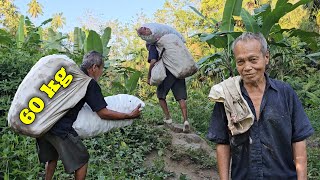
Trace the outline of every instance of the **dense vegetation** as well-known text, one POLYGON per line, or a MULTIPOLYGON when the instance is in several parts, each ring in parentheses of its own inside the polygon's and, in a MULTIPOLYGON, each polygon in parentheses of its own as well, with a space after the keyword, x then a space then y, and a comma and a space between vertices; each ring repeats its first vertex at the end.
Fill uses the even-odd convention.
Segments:
MULTIPOLYGON (((89 164, 88 179, 163 179, 170 176, 170 172, 164 171, 164 163, 162 159, 157 159, 154 167, 147 167, 143 165, 146 155, 155 150, 161 156, 170 143, 170 138, 165 130, 154 128, 157 124, 161 124, 162 114, 155 97, 155 87, 148 86, 146 82, 147 65, 146 60, 147 53, 143 42, 135 33, 135 29, 144 22, 155 21, 172 25, 187 37, 187 45, 201 68, 199 72, 188 79, 188 108, 191 124, 202 137, 206 135, 211 112, 214 104, 208 100, 207 96, 212 85, 236 73, 233 58, 230 49, 230 42, 242 31, 263 32, 268 39, 271 55, 271 63, 268 70, 271 77, 283 80, 291 84, 298 94, 315 130, 315 134, 308 140, 308 178, 313 179, 320 179, 320 72, 320 56, 319 31, 320 21, 318 1, 305 0, 292 2, 301 4, 292 5, 285 0, 272 0, 270 5, 265 5, 269 1, 237 0, 194 0, 190 1, 180 0, 168 0, 161 9, 157 11, 155 19, 146 19, 143 14, 139 16, 133 25, 121 24, 116 21, 106 23, 100 26, 94 26, 88 23, 68 34, 59 33, 59 27, 64 26, 64 19, 61 12, 37 27, 27 17, 23 16, 16 9, 12 0, 0 0, 0 28, 0 144, 0 179, 38 179, 43 176, 44 166, 38 162, 35 139, 14 133, 7 125, 7 115, 11 101, 20 83, 31 68, 41 57, 55 53, 64 53, 79 64, 84 53, 92 49, 98 50, 106 56, 106 69, 100 83, 105 96, 120 93, 129 93, 139 97, 145 101, 147 105, 140 120, 136 121, 133 126, 115 130, 105 134, 84 141, 89 150, 91 158, 89 164), (226 3, 235 5, 223 9, 226 3), (103 27, 100 29, 91 29, 87 27, 103 27), (187 7, 188 3, 192 3, 192 7, 187 7), (294 16, 298 12, 301 16, 294 16), (243 2, 239 4, 231 2, 243 2)), ((181 114, 177 104, 169 93, 168 102, 171 110, 175 121, 182 122, 181 114)), ((31 16, 41 15, 42 10, 37 1, 31 0, 29 12, 31 16)), ((54 178, 61 179, 72 178, 64 172, 63 165, 59 164, 54 178)))

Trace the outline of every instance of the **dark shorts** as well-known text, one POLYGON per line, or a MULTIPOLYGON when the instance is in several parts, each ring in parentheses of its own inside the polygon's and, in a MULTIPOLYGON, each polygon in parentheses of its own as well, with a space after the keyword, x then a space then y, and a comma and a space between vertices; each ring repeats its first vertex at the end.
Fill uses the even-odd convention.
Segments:
POLYGON ((69 133, 65 139, 58 136, 54 135, 50 133, 46 133, 46 134, 39 138, 37 138, 37 147, 39 159, 41 163, 44 163, 52 160, 56 160, 61 159, 65 169, 66 173, 72 173, 76 170, 80 168, 87 163, 89 159, 89 155, 87 150, 81 140, 79 136, 75 136, 69 133))
POLYGON ((187 95, 185 79, 179 79, 174 76, 171 72, 166 69, 166 72, 167 76, 164 80, 157 88, 157 97, 160 99, 166 99, 166 97, 170 89, 171 89, 176 100, 178 101, 182 99, 186 100, 187 99, 187 95))

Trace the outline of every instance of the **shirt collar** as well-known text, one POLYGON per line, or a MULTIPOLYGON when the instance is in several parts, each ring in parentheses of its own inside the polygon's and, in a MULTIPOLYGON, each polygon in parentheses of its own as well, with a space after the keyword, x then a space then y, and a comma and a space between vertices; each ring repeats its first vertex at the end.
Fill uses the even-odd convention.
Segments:
MULTIPOLYGON (((266 88, 265 88, 266 90, 270 88, 274 89, 275 91, 279 91, 275 84, 274 83, 265 72, 264 75, 266 79, 266 88)), ((246 90, 243 85, 243 81, 241 79, 240 84, 240 86, 241 92, 248 96, 248 94, 246 90)))
POLYGON ((275 81, 272 81, 266 73, 264 73, 266 80, 266 89, 268 89, 270 87, 275 90, 278 91, 279 91, 277 87, 274 82, 275 81))

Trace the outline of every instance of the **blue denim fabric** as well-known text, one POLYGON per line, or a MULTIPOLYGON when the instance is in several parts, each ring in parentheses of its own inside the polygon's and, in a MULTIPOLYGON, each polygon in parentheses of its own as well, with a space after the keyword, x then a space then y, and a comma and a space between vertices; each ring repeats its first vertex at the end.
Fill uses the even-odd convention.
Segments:
MULTIPOLYGON (((232 162, 231 167, 231 175, 233 180, 242 179, 270 179, 274 180, 281 179, 297 179, 296 174, 292 151, 292 143, 301 141, 312 135, 314 131, 298 97, 290 85, 270 78, 266 76, 267 82, 260 109, 260 120, 255 119, 254 123, 250 129, 246 133, 234 136, 231 136, 227 126, 227 120, 224 108, 223 103, 216 103, 212 115, 207 138, 212 141, 219 144, 229 144, 231 149, 232 162)), ((253 104, 245 88, 241 85, 242 94, 248 103, 252 112, 256 116, 253 104)))

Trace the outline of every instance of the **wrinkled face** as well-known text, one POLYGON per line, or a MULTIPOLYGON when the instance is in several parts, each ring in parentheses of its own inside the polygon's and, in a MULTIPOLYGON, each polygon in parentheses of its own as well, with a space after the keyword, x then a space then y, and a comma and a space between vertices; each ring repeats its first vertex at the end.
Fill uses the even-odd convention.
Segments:
POLYGON ((97 81, 98 81, 101 76, 102 76, 104 67, 104 65, 103 63, 100 67, 95 64, 88 70, 88 72, 91 77, 97 81))
POLYGON ((264 56, 261 50, 261 46, 260 42, 254 39, 250 40, 244 41, 238 41, 235 46, 234 51, 234 55, 235 57, 237 70, 241 76, 245 84, 253 84, 259 82, 264 79, 264 73, 266 69, 266 66, 269 62, 269 55, 268 51, 264 56))

